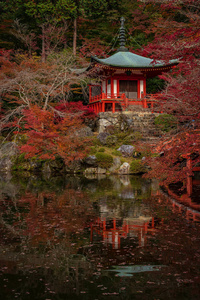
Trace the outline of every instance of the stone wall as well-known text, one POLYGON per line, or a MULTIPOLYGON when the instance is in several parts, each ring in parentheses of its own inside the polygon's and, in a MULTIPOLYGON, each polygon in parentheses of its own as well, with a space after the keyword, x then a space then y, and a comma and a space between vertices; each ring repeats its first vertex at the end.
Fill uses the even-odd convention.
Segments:
POLYGON ((122 131, 130 130, 134 132, 139 132, 144 136, 142 137, 149 136, 158 136, 162 133, 156 128, 154 121, 156 116, 160 115, 146 111, 138 112, 126 111, 128 112, 118 112, 114 113, 110 112, 99 113, 99 118, 97 122, 97 129, 98 133, 105 132, 108 128, 110 126, 115 126, 113 127, 119 130, 122 131))

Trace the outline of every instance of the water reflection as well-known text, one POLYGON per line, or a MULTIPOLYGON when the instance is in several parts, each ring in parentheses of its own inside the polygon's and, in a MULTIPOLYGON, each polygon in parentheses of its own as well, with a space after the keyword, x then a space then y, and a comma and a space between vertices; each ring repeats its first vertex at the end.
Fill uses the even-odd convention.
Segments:
POLYGON ((198 210, 195 216, 192 208, 186 208, 182 203, 176 202, 159 190, 157 182, 146 180, 140 177, 124 176, 120 177, 103 175, 91 177, 71 176, 51 178, 47 179, 35 176, 25 177, 1 178, 0 185, 0 290, 3 299, 152 299, 198 299, 199 295, 200 261, 200 251, 199 247, 200 235, 198 220, 198 210))

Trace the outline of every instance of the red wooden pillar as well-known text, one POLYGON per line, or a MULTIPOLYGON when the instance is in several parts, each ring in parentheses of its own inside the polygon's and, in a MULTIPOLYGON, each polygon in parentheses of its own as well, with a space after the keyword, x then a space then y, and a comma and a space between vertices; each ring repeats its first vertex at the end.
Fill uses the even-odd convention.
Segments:
POLYGON ((116 230, 116 219, 113 219, 113 229, 116 230))
POLYGON ((105 102, 103 100, 102 105, 102 112, 105 112, 105 102))
POLYGON ((113 100, 112 107, 112 111, 114 114, 115 110, 115 102, 113 100))
POLYGON ((146 108, 147 108, 147 102, 146 98, 144 98, 143 107, 146 108))

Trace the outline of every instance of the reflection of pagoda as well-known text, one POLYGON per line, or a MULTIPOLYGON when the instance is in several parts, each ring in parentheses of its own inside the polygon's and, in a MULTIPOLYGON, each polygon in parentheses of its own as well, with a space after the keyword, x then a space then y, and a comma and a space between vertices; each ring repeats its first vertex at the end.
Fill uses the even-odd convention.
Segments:
POLYGON ((162 191, 158 191, 157 194, 159 203, 163 200, 172 206, 172 212, 181 214, 189 221, 199 222, 200 224, 200 204, 193 202, 189 194, 187 193, 182 196, 179 196, 177 195, 173 192, 168 189, 168 194, 167 194, 162 191))
POLYGON ((106 245, 112 245, 112 249, 119 249, 124 239, 130 238, 131 239, 135 239, 139 246, 145 246, 146 244, 147 234, 153 234, 155 230, 155 222, 154 217, 151 217, 147 210, 147 208, 141 204, 139 205, 135 205, 133 204, 129 210, 125 212, 125 208, 123 211, 118 207, 114 209, 109 209, 105 203, 100 205, 100 217, 96 221, 91 224, 91 241, 93 242, 96 238, 101 237, 106 245), (122 217, 123 213, 125 215, 122 217))

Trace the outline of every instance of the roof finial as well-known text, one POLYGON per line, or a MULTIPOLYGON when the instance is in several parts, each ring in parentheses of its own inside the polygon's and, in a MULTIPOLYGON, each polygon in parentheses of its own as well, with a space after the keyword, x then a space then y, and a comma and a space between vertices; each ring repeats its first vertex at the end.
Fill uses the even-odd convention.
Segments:
POLYGON ((121 17, 120 22, 121 20, 121 25, 119 34, 120 48, 119 47, 118 51, 128 51, 128 50, 125 46, 126 42, 125 29, 124 25, 125 19, 124 17, 121 17))

